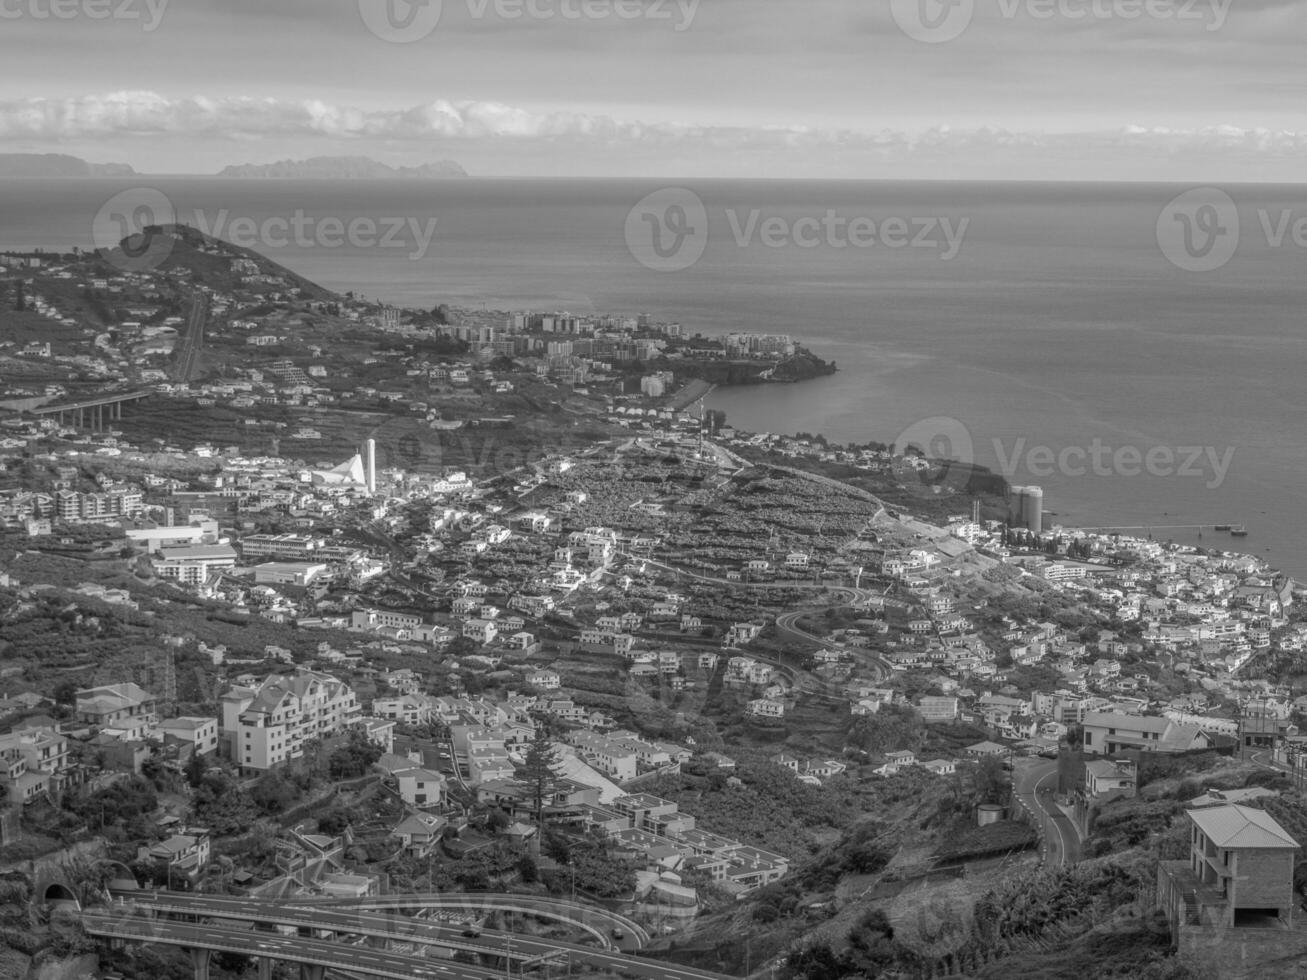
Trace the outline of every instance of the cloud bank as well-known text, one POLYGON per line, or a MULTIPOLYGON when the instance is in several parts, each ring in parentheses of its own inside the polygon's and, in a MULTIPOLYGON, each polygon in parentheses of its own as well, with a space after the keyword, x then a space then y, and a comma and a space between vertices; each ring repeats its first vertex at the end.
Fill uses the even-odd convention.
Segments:
MULTIPOLYGON (((1194 168, 1234 165, 1234 174, 1214 174, 1213 179, 1280 179, 1307 160, 1307 131, 1219 126, 1192 129, 1132 126, 1095 132, 1046 132, 942 127, 861 131, 780 124, 756 127, 637 121, 569 111, 537 111, 493 101, 436 100, 403 108, 366 109, 321 100, 262 97, 168 97, 155 92, 129 90, 97 95, 0 100, 0 145, 52 146, 112 144, 116 148, 199 141, 239 143, 247 155, 261 142, 282 149, 290 142, 306 153, 351 146, 360 153, 423 152, 433 144, 455 153, 460 145, 483 156, 497 148, 516 156, 529 147, 548 148, 551 153, 632 151, 637 154, 690 154, 703 161, 742 155, 775 161, 836 160, 853 176, 897 163, 931 164, 928 176, 1002 176, 1002 167, 1018 161, 1026 165, 1018 176, 1086 178, 1101 169, 1105 178, 1118 179, 1125 164, 1147 163, 1141 174, 1165 179, 1170 162, 1180 169, 1173 176, 1186 179, 1194 168)), ((721 170, 705 164, 703 173, 721 170)))
POLYGON ((1104 133, 1042 133, 986 128, 967 130, 936 126, 915 133, 899 130, 864 132, 781 125, 753 127, 687 125, 670 122, 642 122, 574 112, 537 112, 496 102, 437 100, 404 109, 368 110, 311 99, 168 97, 149 91, 123 91, 71 98, 0 100, 0 140, 53 142, 124 137, 221 137, 240 139, 293 136, 367 140, 556 139, 663 143, 706 140, 724 147, 826 145, 914 150, 995 146, 1143 145, 1216 150, 1227 148, 1269 153, 1297 153, 1307 148, 1307 131, 1217 126, 1189 130, 1135 126, 1104 133))

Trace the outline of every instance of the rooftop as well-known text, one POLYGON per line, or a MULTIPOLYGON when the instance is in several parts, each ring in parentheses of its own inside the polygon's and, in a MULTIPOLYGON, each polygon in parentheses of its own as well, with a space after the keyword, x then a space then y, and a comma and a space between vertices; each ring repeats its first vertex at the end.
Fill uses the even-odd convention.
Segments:
POLYGON ((1165 733, 1173 723, 1170 719, 1162 717, 1131 715, 1113 712, 1089 712, 1085 714, 1084 725, 1102 727, 1125 727, 1131 731, 1165 733))
POLYGON ((236 559, 236 551, 229 545, 207 545, 203 546, 166 548, 161 549, 160 553, 166 561, 218 559, 221 560, 236 559))
POLYGON ((1187 811, 1189 818, 1216 846, 1224 848, 1264 848, 1297 849, 1300 845, 1265 811, 1235 804, 1187 811))

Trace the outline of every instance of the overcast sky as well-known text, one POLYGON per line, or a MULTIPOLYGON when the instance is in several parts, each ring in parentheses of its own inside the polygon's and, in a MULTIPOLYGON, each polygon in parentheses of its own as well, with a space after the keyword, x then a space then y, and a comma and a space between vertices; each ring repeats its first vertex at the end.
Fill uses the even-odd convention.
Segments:
POLYGON ((450 0, 414 8, 404 0, 0 0, 0 152, 68 152, 99 162, 126 162, 145 172, 213 172, 228 164, 350 153, 403 165, 451 157, 478 175, 1103 178, 1110 179, 1302 180, 1307 160, 1307 3, 1297 0, 976 0, 862 0, 450 0), (67 20, 49 16, 62 4, 67 20))

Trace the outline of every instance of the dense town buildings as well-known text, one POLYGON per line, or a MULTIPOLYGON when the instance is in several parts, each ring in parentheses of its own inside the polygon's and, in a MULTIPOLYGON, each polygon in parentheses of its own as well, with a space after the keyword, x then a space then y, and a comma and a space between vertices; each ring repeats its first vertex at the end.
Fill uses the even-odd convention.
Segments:
MULTIPOLYGON (((41 476, 0 492, 0 520, 18 570, 0 572, 11 622, 44 609, 69 634, 151 626, 143 648, 102 665, 90 654, 67 666, 74 690, 7 674, 15 725, 0 737, 0 784, 20 808, 165 767, 181 798, 214 773, 230 773, 238 786, 282 789, 340 751, 371 760, 333 784, 368 783, 366 845, 294 824, 278 834, 275 877, 246 888, 357 896, 379 890, 370 852, 436 866, 515 847, 513 869, 556 833, 637 874, 641 894, 697 907, 702 894, 746 899, 816 853, 729 814, 703 818, 696 806, 780 778, 787 794, 908 787, 902 799, 966 795, 997 772, 1036 773, 1082 843, 1111 809, 1139 799, 1149 768, 1216 755, 1297 775, 1307 754, 1298 726, 1307 705, 1276 667, 1307 648, 1295 584, 1259 557, 1055 526, 1030 487, 1006 521, 972 511, 926 517, 824 474, 885 483, 931 465, 885 447, 836 446, 820 438, 739 432, 679 401, 688 340, 680 326, 635 319, 461 311, 438 325, 360 303, 310 312, 371 331, 357 362, 372 374, 344 384, 325 350, 283 351, 290 327, 259 307, 298 309, 286 283, 264 304, 234 291, 209 297, 233 312, 217 331, 251 359, 203 381, 170 379, 153 360, 129 378, 165 405, 228 412, 258 440, 180 430, 146 438, 15 409, 1 429, 6 471, 41 476), (526 422, 512 396, 546 385, 597 433, 525 449, 511 438, 526 422), (523 783, 533 745, 544 738, 559 768, 539 802, 523 783), (359 431, 338 422, 340 410, 369 420, 359 431), (80 562, 74 581, 61 579, 58 562, 80 562)), ((1241 943, 1250 919, 1291 931, 1294 838, 1257 808, 1281 790, 1216 784, 1188 801, 1189 869, 1164 864, 1157 893, 1183 946, 1197 925, 1241 943)), ((203 882, 216 834, 184 811, 168 813, 135 855, 165 881, 203 882)), ((772 367, 795 353, 792 338, 731 335, 695 357, 772 367)), ((170 338, 120 323, 108 341, 124 354, 163 347, 170 338)), ((1004 787, 1000 811, 1032 793, 1004 787)))

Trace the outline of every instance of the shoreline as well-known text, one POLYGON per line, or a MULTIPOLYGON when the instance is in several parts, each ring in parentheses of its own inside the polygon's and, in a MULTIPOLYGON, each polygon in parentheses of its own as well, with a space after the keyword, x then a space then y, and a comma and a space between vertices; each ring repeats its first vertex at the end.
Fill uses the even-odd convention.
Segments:
MULTIPOLYGON (((1258 552, 1250 544, 1256 540, 1255 532, 1245 537, 1232 536, 1222 522, 1179 524, 1167 524, 1160 521, 1152 524, 1093 525, 1086 523, 1068 524, 1058 523, 1044 529, 1044 534, 1051 534, 1054 526, 1069 534, 1109 535, 1115 531, 1123 538, 1145 541, 1151 540, 1161 545, 1171 544, 1180 547, 1247 557, 1265 563, 1276 573, 1300 581, 1307 573, 1300 574, 1271 557, 1269 545, 1258 552), (1148 532, 1168 530, 1197 532, 1208 536, 1198 540, 1184 540, 1180 537, 1148 532)), ((801 437, 846 449, 860 449, 889 445, 873 440, 862 442, 837 440, 818 431, 809 433, 785 432, 770 429, 754 430, 732 424, 728 413, 725 426, 747 436, 768 435, 778 439, 797 440, 801 437)), ((980 464, 967 464, 972 471, 1002 482, 1005 489, 1003 494, 979 490, 958 496, 969 500, 982 497, 998 497, 1003 500, 1013 483, 1002 473, 980 464)), ((736 385, 729 388, 757 388, 757 385, 736 385)), ((1056 512, 1045 517, 1057 517, 1056 512)), ((1234 522, 1232 526, 1240 526, 1240 522, 1234 522)), ((716 392, 716 386, 708 394, 716 392)))

